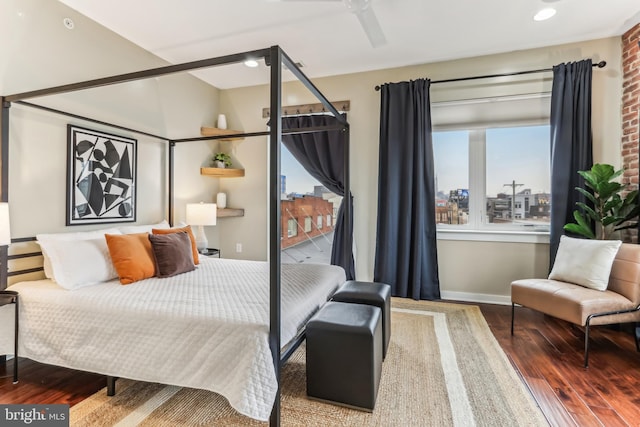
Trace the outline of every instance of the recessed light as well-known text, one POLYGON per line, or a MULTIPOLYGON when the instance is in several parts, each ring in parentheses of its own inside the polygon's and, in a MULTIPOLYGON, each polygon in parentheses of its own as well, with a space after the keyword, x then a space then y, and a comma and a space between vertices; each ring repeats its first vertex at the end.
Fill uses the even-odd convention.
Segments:
POLYGON ((556 10, 553 8, 545 8, 541 10, 534 16, 534 21, 543 21, 548 19, 552 17, 556 14, 556 10))
POLYGON ((63 19, 63 24, 66 28, 70 30, 74 29, 74 22, 70 17, 69 19, 68 17, 63 19))
POLYGON ((259 64, 258 61, 251 59, 250 60, 246 60, 244 63, 245 66, 252 68, 258 67, 259 64))

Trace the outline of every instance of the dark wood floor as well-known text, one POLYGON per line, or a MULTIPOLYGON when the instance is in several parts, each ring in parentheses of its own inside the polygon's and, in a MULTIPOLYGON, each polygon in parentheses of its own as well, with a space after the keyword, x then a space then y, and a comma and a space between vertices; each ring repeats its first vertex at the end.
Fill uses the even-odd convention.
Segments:
MULTIPOLYGON (((513 365, 520 374, 545 414, 551 425, 564 427, 571 426, 640 426, 640 354, 636 350, 632 335, 628 332, 602 327, 594 328, 592 335, 590 365, 588 369, 583 369, 583 329, 524 308, 517 308, 515 336, 510 335, 510 306, 479 304, 491 329, 513 365)), ((12 361, 0 366, 0 376, 10 376, 0 379, 0 403, 66 403, 73 405, 105 386, 105 379, 101 376, 40 364, 21 358, 20 365, 21 370, 20 383, 13 385, 11 378, 12 361)))

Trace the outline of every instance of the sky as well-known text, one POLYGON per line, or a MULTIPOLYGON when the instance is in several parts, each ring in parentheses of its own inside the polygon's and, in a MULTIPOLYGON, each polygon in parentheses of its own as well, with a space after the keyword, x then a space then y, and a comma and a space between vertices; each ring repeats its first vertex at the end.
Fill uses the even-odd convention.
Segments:
POLYGON ((281 174, 286 176, 286 194, 294 192, 304 194, 309 193, 313 193, 314 186, 319 185, 318 181, 309 175, 283 144, 281 144, 281 174))
MULTIPOLYGON (((532 193, 549 192, 550 186, 550 149, 549 144, 550 134, 549 125, 536 126, 487 129, 486 140, 486 168, 487 172, 486 195, 494 196, 501 192, 509 193, 513 190, 504 184, 510 184, 515 180, 517 184, 524 184, 516 188, 516 192, 530 187, 532 193)), ((450 131, 448 132, 433 132, 435 166, 439 190, 448 194, 449 190, 469 187, 468 131, 450 131)))

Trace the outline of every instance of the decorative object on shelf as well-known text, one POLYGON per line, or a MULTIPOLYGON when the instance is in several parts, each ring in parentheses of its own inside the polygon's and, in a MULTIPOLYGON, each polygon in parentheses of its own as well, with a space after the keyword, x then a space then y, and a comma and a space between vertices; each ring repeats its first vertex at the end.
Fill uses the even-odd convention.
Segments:
POLYGON ((78 225, 120 222, 136 222, 136 172, 137 140, 82 128, 68 124, 67 186, 66 225, 78 225))
POLYGON ((219 114, 217 120, 217 127, 220 129, 227 129, 227 125, 226 116, 223 114, 219 114))
POLYGON ((0 204, 0 246, 6 246, 11 244, 10 221, 9 212, 9 208, 8 203, 4 202, 0 204))
POLYGON ((231 158, 228 154, 221 152, 214 154, 213 160, 216 167, 220 168, 224 168, 229 167, 232 165, 231 158))
POLYGON ((220 209, 222 209, 226 208, 227 204, 227 200, 226 193, 222 192, 218 192, 220 193, 217 193, 216 200, 217 207, 220 209))
POLYGON ((202 202, 198 203, 186 204, 186 222, 191 225, 197 225, 198 229, 196 235, 196 244, 198 251, 202 253, 207 250, 208 244, 207 238, 203 227, 216 225, 217 211, 217 206, 213 203, 205 203, 202 202))
POLYGON ((575 189, 582 194, 592 203, 593 207, 581 202, 576 203, 580 209, 574 210, 573 215, 576 222, 564 225, 564 230, 592 239, 607 239, 618 238, 613 235, 618 231, 631 228, 636 228, 640 207, 638 203, 638 190, 633 190, 624 195, 628 188, 628 184, 621 184, 613 180, 623 173, 624 169, 615 171, 614 167, 608 164, 594 164, 590 170, 577 172, 585 179, 585 185, 589 190, 577 187, 575 189), (591 231, 594 224, 596 232, 591 231))

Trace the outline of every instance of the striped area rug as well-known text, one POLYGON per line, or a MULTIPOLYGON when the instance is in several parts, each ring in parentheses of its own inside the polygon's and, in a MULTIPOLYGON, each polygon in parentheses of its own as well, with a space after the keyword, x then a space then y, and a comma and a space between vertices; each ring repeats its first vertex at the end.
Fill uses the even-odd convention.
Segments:
MULTIPOLYGON (((496 426, 544 426, 549 425, 491 333, 478 307, 469 305, 419 301, 394 298, 392 302, 392 338, 384 364, 375 410, 369 413, 307 399, 305 389, 305 361, 304 346, 298 349, 282 370, 282 426, 496 426)), ((121 379, 117 382, 118 394, 108 398, 104 389, 71 408, 71 426, 264 426, 269 425, 237 414, 221 396, 211 392, 121 379)))

